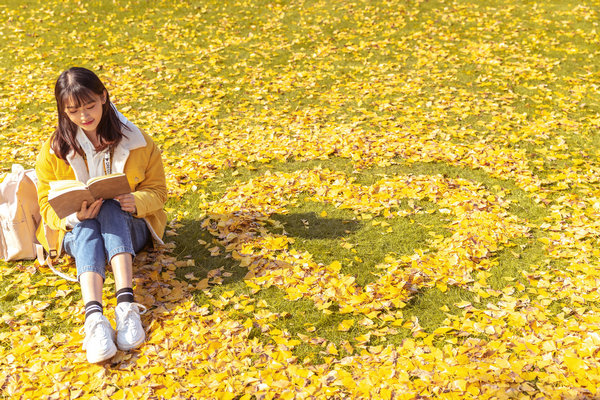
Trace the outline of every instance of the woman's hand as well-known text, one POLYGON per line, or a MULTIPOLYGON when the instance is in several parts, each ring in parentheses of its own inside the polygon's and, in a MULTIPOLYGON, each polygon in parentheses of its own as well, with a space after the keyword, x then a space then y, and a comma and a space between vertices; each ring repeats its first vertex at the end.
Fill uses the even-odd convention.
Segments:
POLYGON ((124 194, 116 196, 115 198, 120 204, 122 210, 133 214, 137 214, 136 213, 135 197, 130 193, 126 194, 124 194))
POLYGON ((87 201, 83 201, 80 211, 76 215, 80 222, 84 220, 96 218, 100 210, 103 200, 99 199, 92 203, 88 208, 87 201))

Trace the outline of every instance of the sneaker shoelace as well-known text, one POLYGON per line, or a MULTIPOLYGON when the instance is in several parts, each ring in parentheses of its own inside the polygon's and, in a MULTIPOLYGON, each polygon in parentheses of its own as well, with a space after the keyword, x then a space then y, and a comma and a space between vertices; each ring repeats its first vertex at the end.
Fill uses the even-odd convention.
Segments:
MULTIPOLYGON (((85 330, 86 325, 80 328, 79 333, 81 335, 86 332, 83 343, 83 348, 85 349, 87 348, 87 344, 92 338, 98 334, 98 326, 106 325, 106 321, 99 319, 93 323, 89 325, 89 335, 85 330)), ((112 340, 110 333, 112 327, 108 327, 108 336, 103 339, 107 340, 112 340)), ((102 331, 104 334, 104 329, 100 328, 102 331)))
MULTIPOLYGON (((129 317, 136 312, 138 315, 142 315, 146 313, 148 309, 144 305, 137 303, 130 303, 126 313, 119 315, 119 326, 126 326, 128 329, 130 324, 133 320, 129 317)), ((131 325, 134 326, 136 325, 131 325)))

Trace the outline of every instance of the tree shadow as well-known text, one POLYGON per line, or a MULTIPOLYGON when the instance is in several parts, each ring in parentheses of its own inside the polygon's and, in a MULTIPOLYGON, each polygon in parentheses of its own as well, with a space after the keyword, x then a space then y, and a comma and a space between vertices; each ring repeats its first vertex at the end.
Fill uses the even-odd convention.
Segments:
POLYGON ((307 239, 331 239, 348 236, 357 231, 361 228, 361 223, 357 220, 338 218, 329 218, 321 217, 314 212, 306 212, 302 213, 278 214, 271 215, 271 219, 275 220, 282 224, 287 235, 293 237, 299 237, 307 239))
MULTIPOLYGON (((193 260, 193 265, 187 266, 181 266, 176 269, 177 278, 186 281, 190 281, 187 277, 191 273, 195 279, 215 278, 214 274, 220 274, 223 281, 219 284, 227 284, 243 280, 248 268, 240 267, 239 262, 233 258, 231 252, 226 249, 227 245, 222 242, 227 239, 216 233, 216 223, 205 224, 201 221, 189 219, 179 221, 175 236, 169 237, 168 240, 176 245, 171 254, 179 260, 193 260)), ((241 240, 245 237, 252 237, 257 228, 252 225, 252 217, 237 213, 219 216, 221 221, 247 221, 238 223, 230 232, 241 240)))
POLYGON ((175 236, 166 238, 176 244, 170 254, 178 260, 193 260, 193 265, 187 266, 179 266, 176 270, 177 278, 184 281, 189 281, 187 277, 191 273, 196 279, 214 278, 214 274, 222 274, 220 284, 229 284, 242 281, 249 269, 240 266, 240 262, 233 257, 231 249, 235 248, 239 249, 244 243, 253 241, 264 235, 265 231, 275 234, 283 233, 290 237, 299 237, 309 239, 331 239, 351 235, 362 227, 360 222, 347 218, 324 218, 313 212, 268 215, 256 212, 234 212, 229 214, 209 216, 207 220, 201 221, 191 219, 179 221, 175 236))
MULTIPOLYGON (((286 235, 314 239, 323 239, 347 236, 360 229, 361 224, 356 220, 335 218, 323 218, 313 212, 290 214, 279 214, 267 215, 255 212, 236 212, 228 214, 212 216, 203 221, 192 219, 178 221, 177 228, 170 234, 165 235, 165 242, 171 245, 165 250, 146 250, 137 255, 134 262, 134 280, 136 288, 136 300, 149 309, 142 319, 147 332, 147 340, 152 340, 152 336, 160 331, 165 319, 172 318, 172 311, 190 301, 199 307, 203 306, 203 289, 199 289, 199 283, 208 278, 211 290, 226 286, 229 291, 234 284, 242 283, 249 269, 240 265, 240 261, 234 258, 231 250, 261 237, 266 232, 277 234, 283 229, 286 235)), ((105 364, 107 368, 116 370, 130 368, 141 355, 140 349, 130 352, 118 352, 116 356, 105 364)))

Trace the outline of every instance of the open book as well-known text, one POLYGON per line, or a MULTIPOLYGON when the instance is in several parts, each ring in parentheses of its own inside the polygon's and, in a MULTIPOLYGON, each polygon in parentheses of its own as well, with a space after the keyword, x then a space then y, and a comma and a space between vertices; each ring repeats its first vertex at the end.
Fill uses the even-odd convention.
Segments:
POLYGON ((80 210, 83 201, 87 201, 88 206, 98 199, 111 199, 119 195, 131 192, 130 187, 125 174, 121 173, 117 173, 91 178, 85 184, 76 180, 67 180, 49 181, 50 189, 48 195, 48 201, 57 214, 60 219, 64 218, 69 215, 80 210))

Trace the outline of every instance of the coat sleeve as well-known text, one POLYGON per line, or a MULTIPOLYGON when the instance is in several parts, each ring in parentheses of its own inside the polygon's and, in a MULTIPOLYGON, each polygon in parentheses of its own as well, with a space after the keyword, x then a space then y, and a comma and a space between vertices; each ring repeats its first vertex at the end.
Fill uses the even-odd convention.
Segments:
POLYGON ((49 182, 53 180, 62 179, 66 178, 59 178, 56 173, 59 160, 50 153, 50 146, 48 140, 42 147, 37 157, 35 166, 36 176, 38 181, 37 184, 38 202, 40 209, 40 213, 42 218, 48 227, 54 230, 66 230, 65 221, 60 219, 48 202, 49 182))
POLYGON ((146 136, 149 145, 144 149, 148 153, 144 176, 144 180, 137 185, 133 193, 137 211, 136 217, 143 218, 160 210, 162 210, 167 199, 167 192, 165 175, 160 150, 150 138, 146 136))

